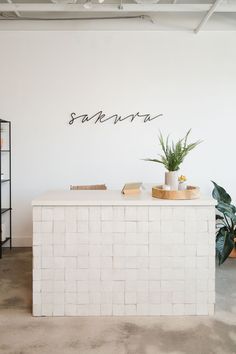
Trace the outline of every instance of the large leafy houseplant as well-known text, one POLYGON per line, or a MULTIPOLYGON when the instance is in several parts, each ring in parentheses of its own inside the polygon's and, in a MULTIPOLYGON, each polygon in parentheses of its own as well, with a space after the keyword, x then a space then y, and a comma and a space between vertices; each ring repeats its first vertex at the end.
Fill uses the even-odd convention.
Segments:
POLYGON ((226 260, 231 252, 235 246, 234 240, 236 236, 236 207, 232 203, 231 197, 225 190, 225 189, 213 181, 214 187, 212 194, 213 198, 217 200, 216 209, 220 212, 216 216, 216 225, 217 229, 216 236, 216 253, 220 266, 226 260))
POLYGON ((164 166, 169 172, 178 171, 185 158, 191 150, 192 150, 198 145, 202 142, 199 140, 195 142, 191 143, 188 144, 188 138, 191 131, 191 129, 190 129, 183 138, 177 141, 177 143, 171 142, 169 142, 169 135, 165 140, 161 132, 160 133, 159 138, 159 142, 163 152, 164 153, 159 155, 160 159, 153 159, 147 158, 143 160, 148 161, 149 161, 163 164, 164 166))

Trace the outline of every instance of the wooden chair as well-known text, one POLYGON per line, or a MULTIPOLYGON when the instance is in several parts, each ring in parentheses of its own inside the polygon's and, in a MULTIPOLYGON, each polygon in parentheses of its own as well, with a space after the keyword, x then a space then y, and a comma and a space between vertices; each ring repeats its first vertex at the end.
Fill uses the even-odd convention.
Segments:
POLYGON ((70 190, 107 190, 107 188, 105 184, 102 184, 98 185, 70 185, 70 190))

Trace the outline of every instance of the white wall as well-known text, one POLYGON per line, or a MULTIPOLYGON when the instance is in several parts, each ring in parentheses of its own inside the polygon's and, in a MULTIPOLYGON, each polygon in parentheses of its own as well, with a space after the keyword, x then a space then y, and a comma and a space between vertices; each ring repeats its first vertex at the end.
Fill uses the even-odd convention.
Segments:
POLYGON ((149 182, 157 182, 162 181, 164 170, 161 166, 141 161, 142 157, 155 157, 159 150, 157 138, 159 128, 165 133, 172 133, 174 138, 183 136, 187 129, 192 128, 192 139, 203 139, 204 143, 189 156, 183 166, 181 172, 187 175, 190 182, 200 186, 204 193, 210 193, 212 187, 210 181, 212 179, 225 186, 236 198, 235 171, 236 64, 236 32, 220 33, 203 33, 197 36, 188 33, 160 32, 0 32, 0 109, 1 117, 13 121, 13 221, 15 244, 20 245, 27 244, 31 237, 31 199, 48 189, 68 188, 71 183, 94 183, 105 182, 111 187, 121 186, 124 182, 138 180, 149 182), (115 126, 110 123, 99 125, 75 123, 72 127, 68 125, 69 116, 72 111, 80 113, 94 113, 101 109, 108 113, 118 113, 123 114, 136 112, 163 113, 165 118, 149 123, 123 123, 115 126))

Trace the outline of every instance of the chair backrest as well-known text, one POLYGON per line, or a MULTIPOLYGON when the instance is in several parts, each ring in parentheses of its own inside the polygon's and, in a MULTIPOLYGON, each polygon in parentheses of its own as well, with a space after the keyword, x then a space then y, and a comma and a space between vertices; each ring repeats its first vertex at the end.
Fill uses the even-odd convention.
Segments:
POLYGON ((70 185, 70 190, 107 190, 107 188, 105 184, 101 184, 97 185, 70 185))

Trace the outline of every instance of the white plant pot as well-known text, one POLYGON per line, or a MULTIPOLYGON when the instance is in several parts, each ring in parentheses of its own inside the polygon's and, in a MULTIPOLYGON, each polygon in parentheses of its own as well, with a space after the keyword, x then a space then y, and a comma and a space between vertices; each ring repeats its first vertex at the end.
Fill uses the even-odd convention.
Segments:
POLYGON ((176 171, 172 171, 170 172, 165 172, 165 184, 170 186, 170 189, 173 190, 178 190, 178 172, 176 171))

